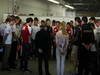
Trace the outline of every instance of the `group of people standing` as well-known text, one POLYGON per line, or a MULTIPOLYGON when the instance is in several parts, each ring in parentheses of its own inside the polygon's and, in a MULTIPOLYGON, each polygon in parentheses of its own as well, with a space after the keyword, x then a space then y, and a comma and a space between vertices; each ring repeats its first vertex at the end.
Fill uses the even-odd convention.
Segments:
POLYGON ((79 17, 75 17, 75 22, 71 21, 66 23, 67 22, 61 21, 63 22, 53 20, 52 22, 52 24, 50 19, 42 20, 39 24, 39 20, 36 16, 34 19, 30 18, 28 18, 26 19, 26 23, 22 24, 20 17, 16 16, 8 16, 5 22, 0 27, 0 35, 2 38, 1 44, 4 49, 3 51, 2 64, 2 69, 3 71, 7 70, 10 71, 11 69, 15 69, 17 65, 16 62, 16 58, 17 60, 19 56, 20 58, 20 67, 19 67, 21 71, 30 71, 28 67, 28 64, 29 58, 33 56, 34 54, 37 58, 38 56, 38 67, 39 75, 43 75, 42 64, 44 60, 45 66, 45 74, 47 75, 51 75, 51 73, 49 71, 49 60, 51 57, 51 49, 53 53, 53 58, 56 59, 57 69, 57 75, 64 75, 64 66, 66 57, 67 55, 67 58, 71 57, 71 60, 77 63, 74 63, 78 69, 77 75, 89 75, 90 72, 93 75, 97 75, 97 73, 99 73, 100 68, 98 67, 99 63, 98 64, 100 57, 99 51, 100 47, 100 41, 99 37, 100 31, 100 21, 95 19, 95 17, 91 17, 88 23, 88 18, 86 17, 82 17, 82 19, 79 17))

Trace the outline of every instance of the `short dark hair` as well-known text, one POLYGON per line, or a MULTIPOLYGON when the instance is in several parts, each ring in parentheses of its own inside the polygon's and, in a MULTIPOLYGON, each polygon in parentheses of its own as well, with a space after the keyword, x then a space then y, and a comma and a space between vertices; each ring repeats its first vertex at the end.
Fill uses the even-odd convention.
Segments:
POLYGON ((15 16, 11 15, 12 16, 8 16, 5 21, 6 22, 16 21, 15 20, 15 16))
POLYGON ((56 23, 56 21, 54 20, 52 20, 52 23, 56 23))
POLYGON ((33 19, 31 18, 27 18, 26 21, 26 23, 33 22, 33 19))
POLYGON ((94 16, 90 17, 89 21, 90 20, 96 20, 94 16))
POLYGON ((15 16, 13 15, 8 15, 7 19, 8 18, 13 18, 14 20, 15 16))
POLYGON ((70 22, 67 22, 67 25, 71 25, 70 22))
POLYGON ((43 21, 42 19, 41 22, 45 23, 44 19, 43 21))
POLYGON ((20 19, 20 17, 19 16, 15 16, 15 19, 20 19))
POLYGON ((73 23, 73 20, 71 20, 69 21, 73 23))
POLYGON ((87 16, 83 16, 82 18, 82 22, 83 20, 86 24, 88 21, 88 20, 87 16))
POLYGON ((38 21, 40 20, 36 17, 35 16, 34 21, 38 21))
POLYGON ((46 20, 47 23, 47 21, 51 21, 48 17, 46 20))
POLYGON ((80 19, 80 17, 75 17, 75 21, 81 20, 80 19))
POLYGON ((78 21, 76 22, 81 23, 81 21, 80 17, 75 17, 75 21, 78 21))
POLYGON ((57 21, 55 22, 60 24, 60 21, 57 21))

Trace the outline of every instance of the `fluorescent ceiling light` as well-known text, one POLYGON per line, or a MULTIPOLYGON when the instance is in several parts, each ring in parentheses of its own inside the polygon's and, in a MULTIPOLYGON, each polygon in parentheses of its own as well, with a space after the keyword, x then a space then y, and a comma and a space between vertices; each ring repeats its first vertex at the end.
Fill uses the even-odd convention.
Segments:
POLYGON ((65 5, 65 7, 72 9, 73 9, 75 8, 69 5, 65 5))
POLYGON ((56 4, 59 4, 59 2, 54 0, 47 0, 49 1, 56 4))

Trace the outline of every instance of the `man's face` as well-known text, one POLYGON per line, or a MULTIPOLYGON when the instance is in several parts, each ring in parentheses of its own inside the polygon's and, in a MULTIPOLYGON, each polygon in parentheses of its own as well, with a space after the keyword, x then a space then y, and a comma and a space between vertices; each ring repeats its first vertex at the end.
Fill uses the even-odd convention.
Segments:
POLYGON ((19 23, 20 19, 17 19, 15 21, 17 25, 19 23))
POLYGON ((76 20, 75 23, 75 25, 78 25, 79 24, 76 20))
POLYGON ((41 22, 41 25, 45 25, 45 22, 41 22))
POLYGON ((30 27, 33 23, 34 22, 30 22, 30 27))
POLYGON ((38 24, 38 21, 34 21, 34 24, 38 24))
POLYGON ((59 24, 58 22, 54 25, 59 26, 60 26, 60 22, 59 24))
POLYGON ((82 20, 82 24, 85 24, 84 20, 83 22, 82 20))
POLYGON ((93 22, 95 21, 90 19, 89 22, 91 23, 95 23, 93 22))
POLYGON ((51 21, 47 21, 47 25, 51 25, 51 21))
POLYGON ((73 22, 70 22, 71 25, 73 25, 73 22))
POLYGON ((14 20, 9 23, 12 25, 16 24, 15 23, 15 20, 14 20))

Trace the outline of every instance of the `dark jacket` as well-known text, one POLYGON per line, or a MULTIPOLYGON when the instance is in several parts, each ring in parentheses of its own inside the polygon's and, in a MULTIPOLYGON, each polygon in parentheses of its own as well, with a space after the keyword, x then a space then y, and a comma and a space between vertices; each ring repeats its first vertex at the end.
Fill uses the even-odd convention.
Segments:
POLYGON ((79 46, 81 42, 81 34, 82 28, 81 30, 81 25, 77 25, 76 27, 75 25, 74 32, 74 45, 78 45, 79 46))
POLYGON ((91 24, 83 24, 82 27, 82 43, 87 44, 87 45, 91 43, 94 44, 95 43, 95 39, 93 29, 90 25, 91 24))
POLYGON ((50 40, 50 48, 51 48, 53 41, 53 30, 51 26, 50 25, 46 25, 48 34, 49 34, 50 40))
POLYGON ((35 38, 36 47, 37 51, 39 48, 43 50, 43 53, 47 53, 50 47, 50 38, 48 32, 43 29, 39 30, 41 31, 38 31, 35 38))

